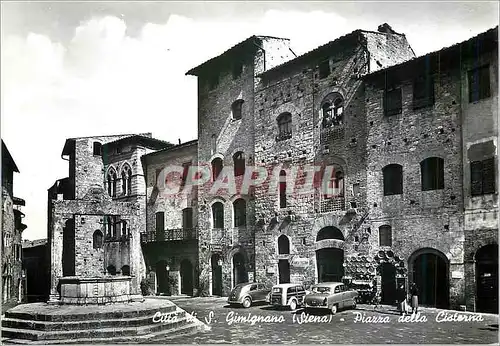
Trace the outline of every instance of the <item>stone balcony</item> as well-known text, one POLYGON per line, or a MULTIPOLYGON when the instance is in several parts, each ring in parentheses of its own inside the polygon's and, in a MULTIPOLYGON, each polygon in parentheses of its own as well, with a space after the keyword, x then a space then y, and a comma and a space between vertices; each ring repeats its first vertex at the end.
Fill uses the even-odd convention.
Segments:
POLYGON ((178 229, 169 229, 161 231, 156 231, 144 233, 141 233, 141 243, 161 242, 166 241, 173 241, 194 240, 198 239, 198 228, 180 228, 178 229))

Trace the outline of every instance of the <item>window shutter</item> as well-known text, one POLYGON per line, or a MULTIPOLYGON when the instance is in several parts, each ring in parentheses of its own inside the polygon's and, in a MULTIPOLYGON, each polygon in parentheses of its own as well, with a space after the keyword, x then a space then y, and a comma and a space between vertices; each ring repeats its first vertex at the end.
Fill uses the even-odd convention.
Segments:
POLYGON ((481 161, 470 162, 471 176, 471 195, 473 196, 482 194, 482 166, 483 166, 481 161))
POLYGON ((494 193, 495 191, 495 163, 494 165, 495 160, 494 158, 490 158, 482 161, 482 189, 483 194, 487 194, 494 193))

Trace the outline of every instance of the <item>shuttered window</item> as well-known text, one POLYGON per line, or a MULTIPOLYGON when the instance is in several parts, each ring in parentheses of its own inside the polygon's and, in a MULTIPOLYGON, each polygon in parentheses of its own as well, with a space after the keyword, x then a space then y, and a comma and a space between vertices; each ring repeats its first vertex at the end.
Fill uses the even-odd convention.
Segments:
POLYGON ((494 193, 496 188, 495 175, 495 158, 490 158, 485 160, 471 162, 470 166, 471 168, 471 195, 474 196, 487 194, 494 193))

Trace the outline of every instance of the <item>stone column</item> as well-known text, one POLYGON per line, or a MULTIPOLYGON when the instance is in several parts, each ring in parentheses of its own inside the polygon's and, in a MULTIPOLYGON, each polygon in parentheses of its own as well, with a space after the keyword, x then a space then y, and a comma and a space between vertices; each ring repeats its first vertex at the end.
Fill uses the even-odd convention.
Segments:
POLYGON ((51 243, 51 265, 50 269, 51 273, 50 289, 49 302, 59 302, 59 293, 57 289, 58 283, 63 274, 62 262, 63 242, 63 234, 64 226, 67 220, 72 217, 62 217, 59 215, 54 215, 51 227, 52 236, 51 243))

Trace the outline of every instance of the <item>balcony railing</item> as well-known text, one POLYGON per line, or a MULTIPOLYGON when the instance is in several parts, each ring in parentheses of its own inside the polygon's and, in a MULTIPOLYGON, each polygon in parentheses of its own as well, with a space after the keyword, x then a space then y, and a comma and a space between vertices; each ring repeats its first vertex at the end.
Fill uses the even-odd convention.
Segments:
POLYGON ((322 213, 329 212, 337 211, 341 211, 345 210, 345 198, 343 197, 332 197, 330 198, 322 198, 320 202, 320 209, 322 213))
POLYGON ((169 229, 161 231, 156 231, 144 233, 141 234, 141 242, 143 243, 163 241, 189 240, 198 239, 198 230, 195 228, 184 229, 180 228, 181 229, 169 229))

